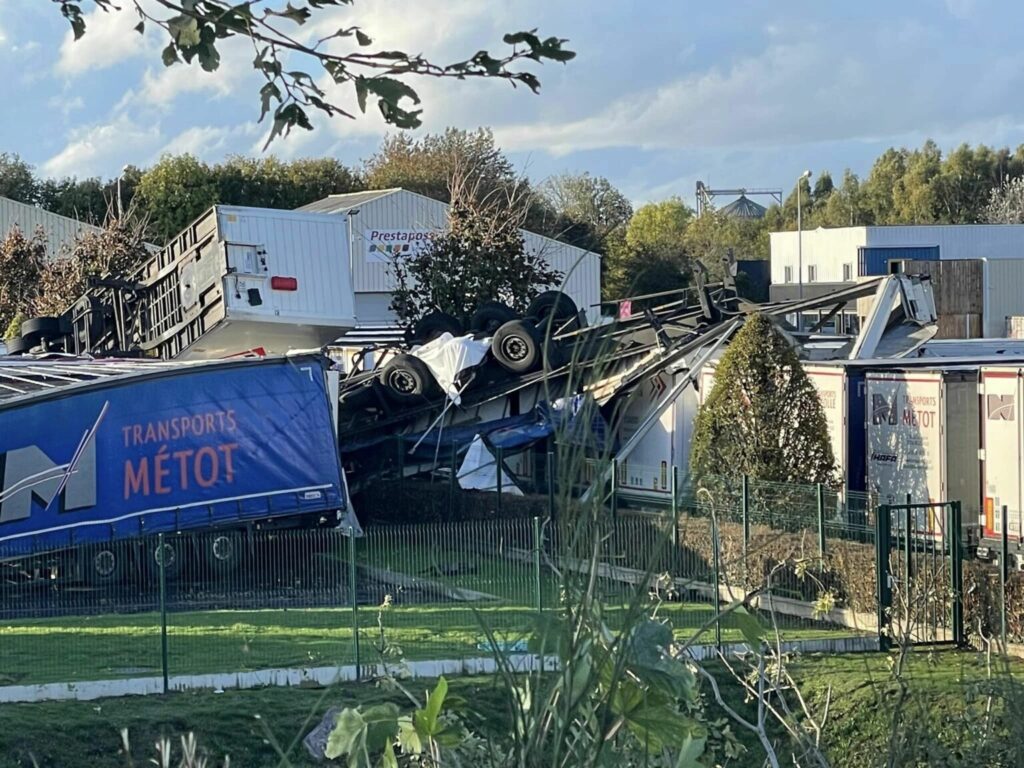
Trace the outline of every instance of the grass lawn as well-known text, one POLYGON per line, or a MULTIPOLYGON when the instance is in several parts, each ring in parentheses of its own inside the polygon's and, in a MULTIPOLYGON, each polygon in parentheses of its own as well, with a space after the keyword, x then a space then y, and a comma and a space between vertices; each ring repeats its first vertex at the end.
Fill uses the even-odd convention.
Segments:
MULTIPOLYGON (((355 662, 351 609, 325 609, 209 611, 170 614, 168 624, 168 661, 171 675, 242 671, 272 668, 350 664, 355 662)), ((0 624, 0 685, 77 681, 159 675, 161 668, 160 620, 158 613, 35 619, 0 624)), ((483 622, 505 643, 513 644, 527 637, 536 612, 524 606, 485 602, 412 605, 397 604, 382 614, 388 642, 400 647, 407 660, 456 659, 487 655, 483 622)), ((694 603, 665 603, 658 614, 670 621, 678 638, 688 638, 711 617, 710 605, 694 603)), ((362 661, 373 662, 377 657, 374 647, 378 640, 377 609, 365 606, 359 612, 362 661)), ((836 636, 836 632, 825 627, 788 627, 786 638, 812 638, 836 636)), ((606 621, 617 629, 626 610, 612 606, 606 610, 606 621)), ((740 631, 723 626, 723 642, 741 641, 740 631)), ((714 643, 713 628, 703 632, 701 642, 714 643)))
MULTIPOLYGON (((215 755, 231 754, 231 764, 253 768, 282 765, 276 746, 287 753, 294 740, 308 732, 330 706, 374 703, 389 699, 405 707, 403 699, 369 684, 347 685, 322 689, 268 689, 214 694, 206 692, 88 702, 0 705, 0 768, 31 765, 33 756, 40 766, 91 766, 109 768, 126 764, 118 753, 120 728, 128 728, 136 751, 136 765, 152 755, 149 746, 161 735, 175 736, 195 730, 202 744, 215 755)), ((830 712, 824 739, 830 759, 837 768, 862 768, 883 764, 890 724, 893 686, 889 678, 890 657, 881 653, 835 656, 808 656, 797 660, 794 669, 802 690, 813 707, 822 707, 827 686, 832 688, 830 712)), ((973 693, 983 671, 979 654, 946 651, 914 653, 907 671, 912 683, 907 713, 913 718, 934 728, 934 739, 957 746, 964 716, 972 716, 982 704, 973 693)), ((494 678, 453 679, 452 691, 471 704, 469 715, 482 733, 507 733, 508 724, 501 693, 494 678)), ((738 687, 725 681, 723 670, 713 667, 729 704, 750 716, 738 687)), ((1015 661, 1002 680, 1018 686, 1024 678, 1024 665, 1015 661)), ((293 766, 311 765, 300 744, 289 752, 293 766)), ((752 752, 731 765, 761 765, 752 752)), ((429 686, 429 681, 414 681, 411 686, 418 692, 429 686)), ((750 749, 755 743, 734 726, 750 749)), ((1012 756, 997 765, 1017 765, 1012 756)), ((792 764, 783 753, 784 764, 792 764)))

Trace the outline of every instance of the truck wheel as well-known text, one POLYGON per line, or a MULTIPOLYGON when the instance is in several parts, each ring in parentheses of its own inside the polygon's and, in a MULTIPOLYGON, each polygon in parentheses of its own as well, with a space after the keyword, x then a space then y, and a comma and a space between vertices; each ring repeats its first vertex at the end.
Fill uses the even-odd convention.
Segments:
POLYGON ((22 337, 30 339, 51 338, 56 338, 65 335, 62 330, 59 318, 50 316, 43 316, 25 320, 22 324, 20 333, 22 337))
POLYGON ((122 582, 127 572, 127 553, 124 549, 109 545, 90 549, 79 556, 84 580, 89 584, 95 586, 103 586, 115 584, 122 582))
POLYGON ((424 362, 412 355, 400 354, 389 360, 381 370, 379 376, 379 381, 385 388, 385 394, 397 404, 404 404, 410 401, 433 397, 438 394, 439 388, 431 372, 424 362))
POLYGON ((4 342, 7 355, 22 355, 30 351, 30 350, 33 345, 23 338, 15 337, 4 342))
POLYGON ((515 311, 501 302, 484 302, 473 314, 470 321, 470 329, 473 333, 491 335, 504 324, 518 318, 515 311))
POLYGON ((503 325, 495 332, 491 345, 491 352, 498 363, 508 371, 519 374, 531 372, 539 367, 541 363, 542 338, 534 326, 524 320, 514 320, 503 325))
POLYGON ((155 582, 159 581, 162 560, 165 573, 165 581, 170 582, 178 579, 184 569, 185 551, 184 540, 177 538, 164 538, 162 550, 158 539, 154 537, 146 546, 146 555, 147 569, 151 579, 155 582))
POLYGON ((233 532, 226 532, 216 534, 206 539, 203 544, 203 554, 204 560, 210 570, 215 574, 226 574, 236 571, 240 565, 244 556, 244 541, 240 534, 233 532))
MULTIPOLYGON (((578 308, 574 301, 565 293, 555 290, 550 290, 541 293, 532 300, 527 310, 527 317, 538 318, 537 327, 546 330, 546 324, 550 322, 555 329, 578 316, 578 308)), ((567 330, 578 330, 578 324, 574 327, 567 328, 567 330)))
POLYGON ((457 337, 463 334, 463 328, 458 319, 449 314, 440 311, 427 314, 414 325, 409 337, 410 344, 425 344, 436 339, 447 332, 457 337))

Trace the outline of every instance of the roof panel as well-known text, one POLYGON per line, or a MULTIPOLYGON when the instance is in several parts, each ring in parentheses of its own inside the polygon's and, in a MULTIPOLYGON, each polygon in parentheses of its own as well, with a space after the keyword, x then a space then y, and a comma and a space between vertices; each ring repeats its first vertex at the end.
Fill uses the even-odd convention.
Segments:
POLYGON ((345 211, 395 193, 401 190, 396 189, 376 190, 333 195, 300 207, 296 210, 302 211, 324 213, 336 213, 345 211))

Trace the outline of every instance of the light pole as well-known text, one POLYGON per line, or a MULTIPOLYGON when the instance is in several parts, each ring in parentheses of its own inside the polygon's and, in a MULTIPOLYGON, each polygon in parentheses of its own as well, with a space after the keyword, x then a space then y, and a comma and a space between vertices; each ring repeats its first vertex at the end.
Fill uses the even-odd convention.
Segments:
POLYGON ((801 188, 803 180, 811 178, 812 173, 810 170, 806 170, 798 177, 797 184, 797 215, 798 237, 798 270, 799 298, 803 299, 803 283, 802 244, 802 216, 801 193, 801 188))
POLYGON ((117 199, 117 206, 118 220, 123 219, 123 212, 122 193, 121 188, 123 175, 128 170, 128 166, 126 164, 122 169, 117 179, 116 193, 117 199))

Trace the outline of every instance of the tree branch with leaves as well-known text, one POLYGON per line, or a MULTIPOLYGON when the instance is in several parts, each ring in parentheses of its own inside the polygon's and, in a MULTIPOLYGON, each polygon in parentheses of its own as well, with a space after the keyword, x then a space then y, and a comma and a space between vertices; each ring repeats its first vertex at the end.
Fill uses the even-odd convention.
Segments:
MULTIPOLYGON (((554 37, 541 38, 534 30, 504 34, 503 41, 510 50, 494 55, 482 49, 465 59, 441 65, 420 54, 373 48, 373 40, 359 25, 342 26, 318 38, 315 31, 305 34, 304 25, 321 20, 328 10, 352 5, 354 0, 289 0, 285 6, 253 0, 242 2, 219 0, 130 0, 126 3, 140 18, 135 30, 139 35, 156 26, 169 38, 160 56, 165 66, 196 63, 209 73, 219 69, 223 42, 239 38, 251 40, 256 53, 251 65, 266 80, 260 91, 262 121, 272 111, 273 124, 266 144, 298 127, 312 130, 311 113, 354 118, 354 113, 327 90, 330 84, 352 87, 360 111, 365 113, 368 101, 374 98, 384 121, 399 128, 415 128, 421 124, 420 96, 403 78, 411 76, 459 79, 497 79, 538 92, 541 80, 526 66, 550 61, 566 63, 576 55, 564 47, 565 39, 554 37), (355 49, 337 50, 341 41, 355 44, 355 49)), ((70 25, 76 40, 87 34, 85 0, 52 0, 70 25)), ((91 0, 92 5, 105 12, 125 12, 116 0, 91 0)))

